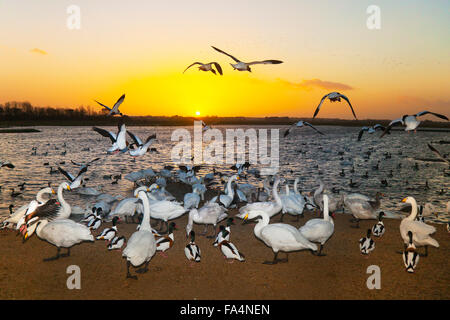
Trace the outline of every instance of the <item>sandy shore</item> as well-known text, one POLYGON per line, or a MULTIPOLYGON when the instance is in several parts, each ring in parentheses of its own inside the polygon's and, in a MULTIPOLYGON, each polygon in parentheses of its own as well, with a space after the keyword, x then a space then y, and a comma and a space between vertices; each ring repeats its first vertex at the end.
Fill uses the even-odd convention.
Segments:
MULTIPOLYGON (((253 235, 254 224, 242 225, 239 218, 232 227, 231 240, 246 257, 246 262, 227 263, 218 248, 212 246, 212 240, 198 235, 196 241, 202 251, 202 262, 190 265, 184 255, 184 248, 186 244, 185 231, 188 217, 186 213, 175 221, 178 228, 175 232, 175 242, 166 259, 157 253, 151 260, 148 273, 139 276, 138 280, 126 279, 126 263, 119 250, 111 252, 106 249, 106 242, 84 243, 71 248, 71 256, 44 263, 43 258, 55 255, 57 248, 34 236, 24 243, 13 231, 0 230, 0 299, 207 299, 403 299, 450 299, 449 251, 450 237, 445 225, 435 225, 437 231, 434 237, 440 244, 440 249, 430 248, 428 257, 421 257, 415 274, 405 272, 401 255, 395 252, 403 248, 399 230, 399 220, 385 219, 386 232, 381 239, 376 238, 376 249, 367 257, 359 253, 358 241, 375 222, 371 221, 360 221, 360 229, 350 228, 349 215, 337 214, 335 218, 335 233, 324 247, 325 257, 315 257, 308 251, 289 253, 289 262, 266 266, 262 262, 273 258, 273 251, 253 235), (81 270, 81 290, 69 290, 65 284, 69 275, 65 272, 69 265, 78 265, 81 270), (369 290, 365 284, 369 276, 366 272, 369 265, 378 265, 381 270, 381 289, 369 290)), ((296 222, 294 217, 286 215, 284 222, 299 227, 316 215, 307 212, 304 218, 296 222)), ((137 225, 121 223, 118 227, 120 233, 128 238, 134 231, 137 225)), ((167 189, 179 198, 190 187, 171 184, 167 189)), ((204 225, 194 225, 194 230, 200 233, 204 225)), ((280 215, 276 215, 270 222, 278 222, 280 215)), ((95 235, 111 223, 104 223, 95 235)), ((229 215, 234 216, 238 210, 230 210, 229 215)), ((214 194, 209 191, 207 198, 214 194)))

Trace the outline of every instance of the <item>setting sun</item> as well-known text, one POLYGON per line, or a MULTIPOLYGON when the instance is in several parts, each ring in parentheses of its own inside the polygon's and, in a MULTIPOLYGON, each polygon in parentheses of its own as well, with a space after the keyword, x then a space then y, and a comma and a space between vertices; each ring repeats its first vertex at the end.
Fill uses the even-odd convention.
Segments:
POLYGON ((197 117, 198 116, 200 115, 200 111, 196 111, 195 113, 197 117))

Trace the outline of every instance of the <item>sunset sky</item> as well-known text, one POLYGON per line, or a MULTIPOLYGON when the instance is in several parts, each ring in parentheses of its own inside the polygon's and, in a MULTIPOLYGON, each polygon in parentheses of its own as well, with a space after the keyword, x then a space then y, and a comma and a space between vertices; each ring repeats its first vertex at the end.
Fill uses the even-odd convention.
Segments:
MULTIPOLYGON (((240 1, 172 0, 165 1, 45 0, 0 0, 0 104, 9 101, 28 101, 37 106, 74 107, 82 105, 100 108, 93 99, 112 105, 125 92, 126 98, 120 109, 127 115, 173 115, 194 116, 198 111, 200 115, 235 116, 286 116, 311 117, 320 100, 327 92, 338 91, 348 96, 359 119, 387 119, 426 110, 450 115, 450 0, 421 1, 343 0, 339 1, 263 0, 240 1), (245 61, 268 59, 284 60, 282 65, 253 65, 252 73, 234 71, 230 65, 231 59, 213 50, 211 44, 245 61), (210 72, 202 72, 193 67, 183 74, 183 70, 194 61, 208 62, 217 61, 222 65, 224 76, 216 76, 210 72), (381 8, 381 30, 369 30, 365 24, 369 16, 365 9, 373 4, 381 8), (66 24, 69 15, 66 10, 72 4, 81 8, 81 29, 71 31, 66 24)), ((352 119, 352 114, 345 102, 333 103, 326 101, 318 116, 352 119)))

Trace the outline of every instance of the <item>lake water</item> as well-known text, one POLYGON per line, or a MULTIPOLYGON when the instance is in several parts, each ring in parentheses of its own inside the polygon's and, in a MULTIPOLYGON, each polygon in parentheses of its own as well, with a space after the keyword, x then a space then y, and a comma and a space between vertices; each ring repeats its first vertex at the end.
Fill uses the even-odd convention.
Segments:
MULTIPOLYGON (((300 177, 299 190, 310 191, 317 188, 319 179, 325 182, 327 189, 337 188, 342 192, 358 192, 373 196, 378 190, 385 194, 380 209, 398 214, 398 207, 402 199, 407 196, 414 196, 420 205, 430 201, 440 215, 434 222, 446 222, 449 218, 446 209, 450 179, 444 175, 444 170, 448 170, 448 164, 415 160, 419 158, 437 159, 427 146, 430 142, 444 154, 450 152, 450 144, 438 144, 440 140, 450 141, 450 132, 420 132, 416 134, 397 131, 380 139, 380 133, 364 134, 361 141, 357 141, 359 128, 330 126, 318 127, 326 136, 317 135, 311 128, 300 128, 295 130, 286 138, 282 137, 287 126, 280 126, 280 173, 292 183, 295 177, 300 177), (350 188, 349 183, 350 179, 359 184, 357 188, 350 188), (388 187, 382 187, 381 182, 382 178, 388 181, 388 187), (385 159, 384 153, 391 153, 391 159, 385 159), (365 158, 368 150, 372 152, 369 159, 365 158), (372 169, 379 162, 379 170, 372 169), (392 169, 394 177, 387 177, 392 169), (362 176, 368 171, 368 179, 362 176), (354 165, 355 173, 349 172, 354 165), (413 168, 417 162, 419 170, 413 168), (340 175, 342 168, 346 176, 340 175), (429 188, 424 188, 427 180, 429 188)), ((89 168, 85 176, 89 187, 101 186, 103 191, 113 195, 120 194, 125 197, 131 194, 133 183, 123 179, 113 186, 110 180, 104 179, 104 175, 126 174, 133 171, 150 168, 156 171, 174 162, 170 160, 172 148, 178 143, 171 140, 172 131, 181 127, 129 127, 130 131, 145 139, 150 133, 156 133, 158 140, 153 146, 158 149, 159 154, 149 153, 132 161, 132 157, 127 154, 106 155, 106 151, 110 146, 110 140, 101 136, 89 127, 34 127, 42 131, 38 133, 9 133, 1 134, 0 145, 1 150, 0 159, 11 161, 16 167, 12 169, 0 168, 0 218, 9 215, 8 206, 12 203, 17 208, 33 199, 37 191, 51 182, 54 187, 66 179, 60 173, 49 174, 51 166, 55 169, 58 165, 75 175, 79 169, 69 161, 86 162, 97 157, 102 158, 89 168), (19 190, 18 184, 26 182, 24 193, 16 198, 11 197, 11 188, 19 190), (33 155, 32 147, 37 147, 37 154, 33 155), (44 166, 47 161, 51 165, 44 166)), ((65 192, 65 197, 70 204, 85 207, 86 202, 94 199, 71 192, 65 192)), ((225 129, 242 128, 270 129, 274 126, 259 127, 249 126, 216 126, 225 133, 225 129)), ((217 171, 232 173, 229 164, 214 165, 217 171)), ((200 176, 212 171, 213 165, 206 165, 200 172, 200 176)), ((262 180, 249 175, 248 182, 262 185, 262 180)), ((103 127, 114 132, 117 127, 103 127)))

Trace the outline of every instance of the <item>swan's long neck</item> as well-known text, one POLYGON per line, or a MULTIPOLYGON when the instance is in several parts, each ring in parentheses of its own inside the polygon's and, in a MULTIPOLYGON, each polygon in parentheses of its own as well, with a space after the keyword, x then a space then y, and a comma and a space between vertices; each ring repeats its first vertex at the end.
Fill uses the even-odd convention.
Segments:
POLYGON ((299 179, 297 177, 294 182, 294 190, 295 194, 299 194, 298 187, 298 183, 299 179))
POLYGON ((39 203, 43 203, 47 201, 43 198, 43 194, 46 193, 51 193, 51 188, 43 188, 45 189, 41 189, 36 195, 36 198, 39 203))
POLYGON ((269 224, 270 219, 267 213, 263 212, 260 212, 259 215, 261 218, 257 221, 259 222, 255 225, 254 232, 255 236, 259 238, 260 238, 261 233, 262 229, 263 228, 269 224))
POLYGON ((59 185, 57 193, 58 200, 63 208, 66 210, 70 211, 71 209, 70 205, 67 203, 63 197, 63 188, 65 184, 66 183, 63 183, 59 185))
POLYGON ((234 194, 234 192, 232 188, 231 187, 231 183, 237 178, 235 176, 231 177, 228 181, 227 186, 227 194, 231 197, 233 198, 234 194))
POLYGON ((410 201, 412 208, 411 214, 406 219, 413 221, 415 220, 418 212, 417 204, 415 200, 416 199, 411 198, 410 201))
POLYGON ((142 200, 143 204, 143 209, 144 213, 143 214, 143 218, 140 226, 140 230, 144 230, 151 231, 150 220, 150 208, 149 201, 147 197, 145 192, 141 191, 140 193, 139 191, 139 198, 142 200))
POLYGON ((321 180, 319 188, 314 192, 314 197, 315 197, 319 195, 323 192, 324 186, 323 182, 321 180))
POLYGON ((278 194, 278 186, 281 180, 277 179, 274 184, 273 187, 273 197, 276 203, 280 206, 282 206, 282 202, 278 194))
POLYGON ((328 202, 328 196, 325 195, 323 199, 324 205, 324 209, 323 216, 324 214, 323 220, 328 221, 330 221, 329 211, 328 202))
POLYGON ((289 186, 287 183, 285 187, 286 196, 289 196, 290 191, 289 190, 289 186))

